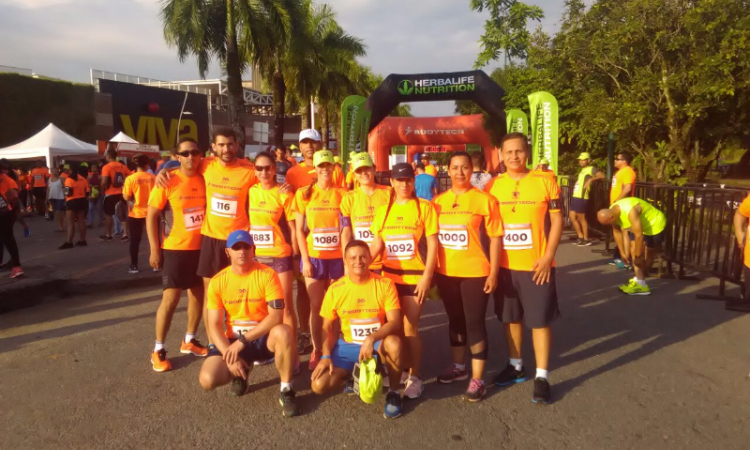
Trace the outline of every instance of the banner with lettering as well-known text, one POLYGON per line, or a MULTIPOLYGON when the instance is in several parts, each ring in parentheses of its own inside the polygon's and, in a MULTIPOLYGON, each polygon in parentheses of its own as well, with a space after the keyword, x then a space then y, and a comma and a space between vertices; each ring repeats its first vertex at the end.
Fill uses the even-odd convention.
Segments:
POLYGON ((558 171, 558 157, 559 137, 558 126, 559 114, 558 103, 554 96, 547 92, 541 91, 530 94, 528 97, 530 105, 531 119, 532 149, 532 168, 536 168, 541 159, 546 158, 550 163, 549 167, 556 175, 558 171))

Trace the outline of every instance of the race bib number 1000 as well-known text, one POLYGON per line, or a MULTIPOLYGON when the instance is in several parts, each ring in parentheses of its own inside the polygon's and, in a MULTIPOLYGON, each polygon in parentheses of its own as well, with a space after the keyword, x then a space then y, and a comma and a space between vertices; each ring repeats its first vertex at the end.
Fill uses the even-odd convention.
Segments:
POLYGON ((370 319, 351 319, 350 322, 351 338, 352 342, 362 345, 366 338, 372 334, 378 331, 381 325, 378 318, 374 318, 370 319))
POLYGON ((338 228, 317 228, 312 230, 313 242, 313 249, 317 251, 332 251, 337 250, 340 246, 340 237, 338 228))
POLYGON ((517 250, 532 249, 533 247, 532 231, 531 224, 505 224, 505 235, 503 241, 504 249, 510 251, 517 250))
POLYGON ((439 230, 439 241, 442 246, 447 249, 463 251, 468 250, 469 240, 468 231, 465 225, 440 225, 439 230))
POLYGON ((204 207, 195 207, 191 208, 183 209, 183 214, 185 230, 189 231, 201 228, 204 218, 205 211, 204 207))
POLYGON ((238 200, 237 196, 230 196, 218 194, 213 194, 211 201, 211 213, 219 216, 233 218, 237 217, 238 205, 238 200))

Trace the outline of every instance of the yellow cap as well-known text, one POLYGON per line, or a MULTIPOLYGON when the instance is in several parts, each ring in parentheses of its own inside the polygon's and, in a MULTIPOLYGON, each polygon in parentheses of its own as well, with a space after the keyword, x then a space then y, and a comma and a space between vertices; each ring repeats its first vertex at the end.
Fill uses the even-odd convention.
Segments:
POLYGON ((550 164, 548 160, 549 159, 543 158, 539 161, 540 166, 541 165, 548 165, 550 164))
POLYGON ((591 155, 587 152, 583 152, 578 156, 578 160, 584 160, 591 159, 591 155))
POLYGON ((342 161, 341 160, 340 157, 336 155, 335 157, 334 155, 334 162, 338 164, 342 161))
POLYGON ((315 152, 313 158, 313 166, 316 167, 323 163, 327 163, 334 164, 335 162, 333 153, 329 150, 320 150, 315 152))
POLYGON ((291 150, 295 150, 299 148, 294 144, 293 144, 291 145, 290 145, 289 149, 291 150))
POLYGON ((374 165, 372 160, 370 156, 367 152, 360 152, 356 153, 353 153, 350 158, 350 164, 354 172, 361 167, 373 167, 374 165))

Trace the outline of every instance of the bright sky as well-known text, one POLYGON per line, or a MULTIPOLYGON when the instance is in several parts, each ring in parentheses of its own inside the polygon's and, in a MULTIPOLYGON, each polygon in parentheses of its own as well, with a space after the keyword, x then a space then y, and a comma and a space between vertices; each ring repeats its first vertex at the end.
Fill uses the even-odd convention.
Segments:
MULTIPOLYGON (((194 59, 179 63, 175 50, 167 47, 163 39, 163 29, 159 18, 160 0, 0 0, 0 65, 27 68, 41 75, 79 82, 89 82, 89 68, 166 80, 198 79, 198 72, 194 59)), ((478 42, 487 15, 470 11, 468 0, 328 0, 338 14, 337 19, 347 32, 364 40, 369 52, 362 62, 385 76, 391 73, 414 73, 470 70, 479 50, 478 42)), ((546 17, 541 25, 547 32, 556 31, 563 6, 563 0, 526 0, 543 7, 546 17)), ((412 103, 412 112, 418 116, 453 115, 453 102, 412 103)), ((223 76, 215 64, 207 77, 216 78, 223 76)), ((493 66, 484 69, 489 73, 493 66)))

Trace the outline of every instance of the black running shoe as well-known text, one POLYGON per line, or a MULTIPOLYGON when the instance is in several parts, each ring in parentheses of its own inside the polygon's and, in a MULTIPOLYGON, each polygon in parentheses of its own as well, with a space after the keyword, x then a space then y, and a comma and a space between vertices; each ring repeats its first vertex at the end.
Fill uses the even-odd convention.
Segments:
POLYGON ((532 401, 539 404, 550 404, 551 395, 550 386, 548 380, 544 378, 538 377, 534 380, 534 387, 532 401))
POLYGON ((61 250, 74 248, 74 246, 72 243, 66 242, 57 248, 61 250))
POLYGON ((578 245, 581 246, 590 246, 594 243, 590 240, 582 240, 582 242, 578 245))
POLYGON ((231 384, 230 395, 235 397, 239 397, 245 394, 247 390, 248 386, 247 380, 240 377, 235 377, 231 384))
POLYGON ((109 235, 100 235, 99 238, 102 241, 112 241, 113 239, 113 237, 109 235))
POLYGON ((77 241, 74 246, 83 247, 87 246, 87 242, 84 240, 80 241, 77 241))
POLYGON ((293 417, 299 415, 300 410, 296 402, 296 395, 295 390, 291 389, 287 391, 283 391, 280 393, 279 402, 282 407, 282 413, 284 417, 293 417))
POLYGON ((393 391, 389 391, 386 396, 386 402, 384 412, 384 417, 388 419, 394 419, 400 417, 402 413, 402 399, 399 393, 393 391))
POLYGON ((508 364, 504 370, 493 379, 493 383, 498 386, 505 386, 509 385, 523 382, 527 380, 523 366, 520 371, 516 370, 514 366, 508 364))
POLYGON ((139 269, 137 265, 131 264, 129 268, 128 273, 132 274, 136 274, 139 273, 139 269))

